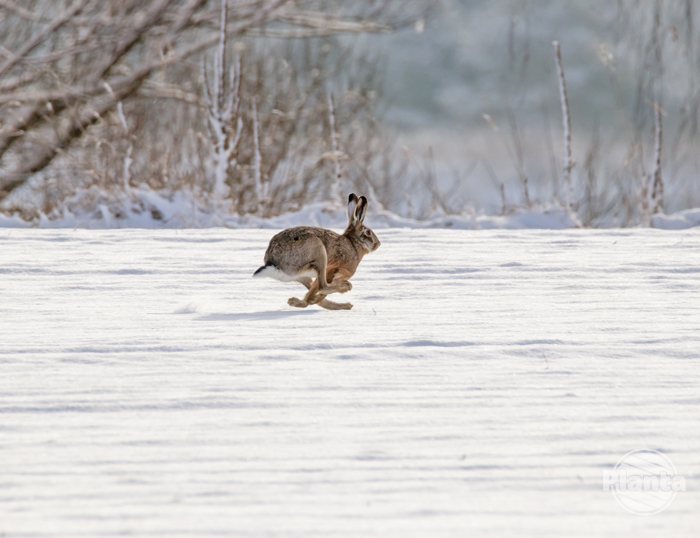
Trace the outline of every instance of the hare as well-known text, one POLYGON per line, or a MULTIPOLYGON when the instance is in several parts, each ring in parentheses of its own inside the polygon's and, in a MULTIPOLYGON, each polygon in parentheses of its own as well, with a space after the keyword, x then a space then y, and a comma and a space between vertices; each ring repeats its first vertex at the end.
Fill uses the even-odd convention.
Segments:
POLYGON ((354 193, 349 195, 348 210, 349 223, 342 236, 330 230, 317 227, 300 226, 287 229, 274 236, 270 242, 264 257, 265 265, 255 271, 253 277, 268 277, 287 282, 296 281, 304 285, 309 291, 302 301, 294 296, 287 301, 290 306, 302 308, 315 304, 329 310, 351 309, 353 305, 349 303, 337 303, 329 301, 326 296, 334 292, 343 293, 352 290, 352 285, 348 281, 354 274, 364 255, 375 250, 380 246, 380 242, 372 230, 363 225, 368 203, 364 195, 359 198, 354 193))

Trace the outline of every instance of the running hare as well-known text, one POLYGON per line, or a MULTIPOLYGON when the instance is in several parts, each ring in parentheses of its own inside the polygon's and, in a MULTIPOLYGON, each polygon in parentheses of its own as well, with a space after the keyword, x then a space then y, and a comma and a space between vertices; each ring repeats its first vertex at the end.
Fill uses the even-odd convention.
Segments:
POLYGON ((368 199, 351 194, 349 198, 348 209, 349 224, 342 235, 323 228, 302 226, 287 229, 274 236, 270 242, 264 258, 265 264, 254 273, 254 277, 270 277, 284 282, 297 281, 309 290, 303 300, 293 297, 288 300, 288 305, 303 308, 315 303, 328 310, 351 309, 353 304, 330 302, 325 296, 331 293, 344 293, 352 289, 352 284, 348 281, 354 274, 364 255, 375 250, 380 246, 380 242, 375 234, 363 224, 367 209, 368 199))

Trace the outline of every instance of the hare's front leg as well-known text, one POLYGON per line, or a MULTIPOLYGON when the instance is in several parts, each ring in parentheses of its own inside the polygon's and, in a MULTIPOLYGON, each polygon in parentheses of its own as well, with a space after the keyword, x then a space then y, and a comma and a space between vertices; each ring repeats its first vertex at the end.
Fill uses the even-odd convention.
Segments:
POLYGON ((328 285, 325 287, 321 285, 318 294, 324 296, 333 293, 346 293, 352 289, 352 285, 349 281, 349 278, 355 273, 342 268, 335 268, 327 273, 327 279, 328 285))
MULTIPOLYGON (((316 295, 312 300, 312 304, 317 304, 325 309, 332 310, 347 310, 351 309, 353 305, 350 303, 337 303, 327 300, 324 296, 316 295)), ((310 290, 315 281, 308 277, 301 277, 298 281, 308 289, 306 290, 310 290)), ((304 307, 309 304, 302 306, 302 301, 296 298, 289 298, 288 304, 292 306, 304 307)))
POLYGON ((345 293, 352 290, 352 284, 348 281, 340 281, 328 285, 324 288, 318 290, 317 294, 320 296, 325 296, 332 293, 345 293))

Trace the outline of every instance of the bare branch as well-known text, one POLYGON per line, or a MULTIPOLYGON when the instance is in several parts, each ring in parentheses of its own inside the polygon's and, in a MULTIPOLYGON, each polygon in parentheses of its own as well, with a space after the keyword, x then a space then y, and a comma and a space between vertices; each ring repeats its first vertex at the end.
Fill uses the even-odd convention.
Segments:
POLYGON ((553 44, 555 51, 555 59, 559 80, 560 98, 563 118, 564 140, 564 173, 565 197, 565 204, 567 209, 571 210, 572 200, 572 191, 571 174, 574 164, 572 159, 571 138, 571 123, 568 99, 561 54, 560 44, 555 40, 553 44))
POLYGON ((86 6, 89 0, 79 0, 67 11, 58 17, 48 26, 31 39, 11 58, 4 63, 0 68, 0 77, 6 73, 42 42, 50 35, 67 22, 86 6))
POLYGON ((12 120, 5 124, 0 131, 0 159, 14 142, 16 140, 24 135, 26 129, 40 116, 41 106, 37 103, 33 103, 28 106, 22 107, 12 120))
POLYGON ((41 16, 16 5, 8 0, 0 0, 0 6, 8 10, 13 12, 17 15, 25 19, 35 22, 40 22, 44 20, 41 16))
POLYGON ((182 101, 196 106, 200 108, 206 108, 206 102, 202 100, 195 94, 184 91, 177 86, 152 82, 147 80, 139 91, 138 95, 145 98, 170 99, 182 101))
POLYGON ((341 188, 342 176, 340 165, 340 153, 338 147, 339 136, 336 131, 335 120, 335 110, 333 96, 329 89, 327 92, 328 115, 331 138, 331 143, 333 155, 332 157, 334 164, 335 177, 331 185, 331 198, 333 202, 340 204, 342 200, 341 188))
POLYGON ((92 102, 90 106, 85 108, 65 125, 55 131, 55 141, 38 149, 33 156, 23 163, 14 173, 10 173, 0 176, 0 192, 8 193, 23 184, 35 173, 44 169, 55 157, 60 151, 64 150, 76 139, 81 137, 87 128, 97 122, 106 113, 114 108, 118 102, 128 97, 138 89, 141 81, 135 79, 130 86, 126 86, 114 91, 113 95, 108 94, 92 102))
POLYGON ((168 7, 174 0, 155 0, 155 2, 144 16, 137 18, 136 23, 128 36, 120 42, 116 48, 105 62, 96 69, 97 76, 93 78, 100 79, 107 75, 117 62, 123 58, 142 38, 145 32, 151 28, 165 12, 168 7))
POLYGON ((267 201, 267 184, 263 185, 262 172, 262 158, 260 150, 259 129, 258 114, 256 101, 254 98, 252 103, 253 123, 254 151, 254 173, 255 187, 258 205, 258 214, 263 217, 265 205, 267 201))
POLYGON ((352 21, 342 20, 335 17, 329 17, 321 12, 296 12, 292 14, 280 16, 279 21, 295 25, 337 33, 360 33, 364 32, 381 33, 388 33, 394 30, 391 26, 371 21, 352 21))
MULTIPOLYGON (((67 0, 60 3, 44 0, 23 4, 14 0, 0 0, 0 9, 8 8, 18 23, 2 44, 13 50, 0 54, 0 189, 8 193, 51 164, 57 156, 90 160, 86 148, 102 135, 119 161, 111 164, 110 170, 124 170, 119 179, 108 170, 101 178, 111 177, 117 186, 127 189, 132 175, 140 174, 154 158, 155 147, 143 147, 137 140, 146 124, 171 121, 144 113, 144 98, 173 99, 208 110, 205 119, 214 137, 217 163, 226 164, 216 183, 239 187, 236 204, 265 213, 271 208, 268 190, 295 187, 279 185, 276 169, 312 162, 302 180, 304 190, 322 173, 315 160, 323 143, 318 127, 326 115, 322 87, 328 83, 327 52, 307 54, 302 72, 290 70, 288 60, 259 60, 250 65, 259 70, 250 80, 242 75, 239 58, 233 66, 229 42, 232 36, 280 35, 318 36, 345 33, 392 31, 392 22, 404 19, 395 0, 389 10, 375 11, 388 1, 367 2, 367 9, 337 2, 339 16, 330 16, 320 11, 305 10, 303 6, 325 6, 314 1, 262 0, 67 0), (215 46, 213 73, 205 77, 201 98, 197 81, 192 81, 190 59, 215 46), (243 113, 240 95, 261 97, 243 113), (134 111, 131 125, 124 129, 126 111, 134 111), (111 111, 116 111, 123 127, 115 126, 111 111), (85 143, 69 147, 83 137, 85 143), (307 71, 321 73, 306 78, 307 71)), ((173 116, 189 117, 186 137, 197 154, 184 168, 208 165, 213 155, 202 141, 195 108, 179 107, 173 116)), ((337 168, 338 127, 332 127, 337 168)), ((343 62, 349 48, 342 45, 343 55, 333 58, 334 63, 343 62)), ((290 182, 303 176, 283 174, 290 182)))
POLYGON ((664 200, 663 201, 664 189, 661 164, 662 156, 662 111, 661 106, 657 103, 653 103, 655 123, 655 151, 654 170, 652 176, 651 203, 650 204, 651 214, 656 214, 663 210, 664 200))
POLYGON ((38 72, 30 72, 22 75, 18 77, 13 78, 0 83, 0 93, 6 92, 13 91, 20 87, 24 87, 37 81, 44 73, 38 72))

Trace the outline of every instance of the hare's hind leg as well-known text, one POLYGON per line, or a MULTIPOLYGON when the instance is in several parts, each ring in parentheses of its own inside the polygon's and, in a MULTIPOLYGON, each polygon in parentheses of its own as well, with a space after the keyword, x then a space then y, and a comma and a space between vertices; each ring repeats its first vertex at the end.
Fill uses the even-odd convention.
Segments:
POLYGON ((327 299, 323 299, 317 303, 317 304, 323 308, 329 310, 349 310, 354 306, 350 303, 339 303, 333 302, 327 299))
POLYGON ((321 240, 316 238, 311 247, 311 256, 312 260, 305 267, 316 272, 317 278, 309 286, 309 279, 297 279, 309 290, 303 300, 293 297, 288 300, 288 305, 296 307, 304 308, 311 304, 315 304, 319 301, 313 301, 320 289, 329 287, 326 280, 327 254, 325 248, 321 240))
POLYGON ((288 298, 288 305, 295 307, 301 308, 305 308, 313 303, 309 302, 310 297, 312 300, 318 289, 318 280, 313 280, 308 277, 303 277, 297 280, 302 284, 309 290, 304 299, 299 299, 295 297, 288 298))
MULTIPOLYGON (((325 309, 332 310, 349 310, 354 306, 350 303, 339 303, 333 302, 325 298, 325 295, 320 295, 322 294, 318 293, 310 300, 310 304, 316 304, 321 307, 325 309)), ((305 282, 301 282, 309 289, 311 285, 309 282, 308 286, 305 282)))
MULTIPOLYGON (((303 307, 307 306, 309 304, 317 304, 325 309, 332 310, 347 310, 351 309, 353 305, 350 303, 336 303, 328 300, 323 296, 317 294, 307 305, 302 306, 302 301, 296 298, 289 298, 288 304, 292 306, 303 307)), ((316 284, 310 277, 302 277, 297 280, 308 289, 309 291, 313 285, 316 284)))
MULTIPOLYGON (((295 297, 293 297, 288 300, 288 304, 295 307, 304 308, 309 304, 304 302, 306 300, 301 300, 295 297)), ((310 290, 314 282, 312 278, 308 277, 301 277, 296 280, 307 288, 307 290, 310 290)))
POLYGON ((304 308, 311 304, 315 304, 312 301, 318 291, 320 286, 327 286, 325 279, 325 274, 327 263, 327 254, 324 246, 321 240, 317 238, 309 239, 307 254, 311 260, 303 266, 304 270, 311 270, 315 272, 317 276, 316 280, 311 283, 311 278, 305 277, 296 279, 305 286, 309 290, 303 300, 293 297, 288 300, 288 304, 295 307, 304 308))
POLYGON ((308 291, 310 289, 313 282, 313 279, 310 277, 301 277, 297 279, 298 282, 305 286, 308 291))

